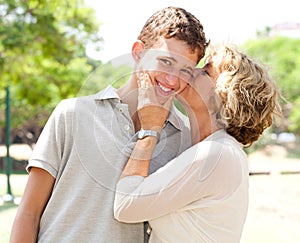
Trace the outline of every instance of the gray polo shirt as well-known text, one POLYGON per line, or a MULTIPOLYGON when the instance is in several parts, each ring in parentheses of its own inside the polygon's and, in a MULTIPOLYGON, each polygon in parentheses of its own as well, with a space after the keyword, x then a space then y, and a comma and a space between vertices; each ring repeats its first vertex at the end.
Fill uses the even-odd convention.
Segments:
MULTIPOLYGON (((37 143, 28 165, 28 171, 32 166, 42 168, 49 172, 56 180, 51 197, 41 218, 39 236, 39 242, 118 242, 126 243, 143 242, 143 224, 129 224, 118 222, 113 215, 113 205, 116 185, 120 174, 135 144, 136 138, 133 123, 129 114, 127 104, 122 103, 113 87, 109 86, 95 95, 62 100, 51 115, 37 143)), ((181 153, 191 145, 187 118, 173 107, 156 148, 150 167, 151 173, 181 153)))

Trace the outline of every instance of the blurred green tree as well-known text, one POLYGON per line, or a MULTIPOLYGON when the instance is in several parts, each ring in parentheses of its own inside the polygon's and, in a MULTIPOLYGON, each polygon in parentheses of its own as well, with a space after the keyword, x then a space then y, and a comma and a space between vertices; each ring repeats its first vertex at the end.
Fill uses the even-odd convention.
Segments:
POLYGON ((284 116, 286 118, 282 128, 283 130, 300 134, 300 113, 299 109, 300 99, 300 38, 292 38, 281 36, 265 36, 245 42, 243 46, 247 53, 263 63, 268 67, 273 78, 278 84, 281 90, 282 95, 287 102, 282 102, 284 116))
MULTIPOLYGON (((87 45, 92 43, 96 48, 101 48, 102 38, 98 35, 100 24, 96 21, 94 10, 85 7, 83 0, 67 0, 63 1, 53 0, 0 0, 0 97, 1 101, 0 106, 2 112, 4 108, 3 99, 6 85, 10 85, 11 89, 13 120, 12 128, 21 128, 12 130, 31 140, 33 134, 39 135, 37 130, 42 127, 54 107, 61 99, 76 95, 88 74, 100 63, 94 60, 89 60, 85 52, 87 45)), ((0 124, 2 127, 4 118, 0 112, 0 124)))

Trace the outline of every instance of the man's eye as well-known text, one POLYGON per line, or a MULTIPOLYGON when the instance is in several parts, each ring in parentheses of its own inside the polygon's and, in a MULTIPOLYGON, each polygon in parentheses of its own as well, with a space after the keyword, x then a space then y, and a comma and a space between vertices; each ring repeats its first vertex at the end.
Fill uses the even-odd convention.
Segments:
POLYGON ((158 60, 165 65, 171 66, 169 65, 171 65, 171 61, 170 61, 166 59, 161 58, 161 59, 158 60))
POLYGON ((181 70, 182 72, 183 73, 188 76, 192 77, 193 75, 192 71, 191 71, 187 69, 183 69, 181 70))

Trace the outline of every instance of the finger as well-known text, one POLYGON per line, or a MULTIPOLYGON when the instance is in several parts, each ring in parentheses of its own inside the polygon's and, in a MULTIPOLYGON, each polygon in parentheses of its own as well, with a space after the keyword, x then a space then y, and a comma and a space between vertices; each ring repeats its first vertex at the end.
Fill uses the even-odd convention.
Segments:
POLYGON ((147 80, 149 82, 149 86, 155 87, 154 86, 154 82, 151 78, 150 74, 146 72, 144 72, 144 76, 147 80))
POLYGON ((138 73, 138 77, 139 79, 143 79, 144 75, 144 72, 142 71, 138 73))
POLYGON ((139 81, 141 86, 139 86, 143 89, 147 89, 147 82, 145 78, 145 76, 146 75, 142 74, 141 73, 139 81))
POLYGON ((151 102, 155 104, 156 103, 158 102, 157 99, 155 91, 155 87, 151 81, 150 75, 148 73, 144 73, 144 79, 145 85, 147 88, 147 90, 148 96, 151 102))
POLYGON ((141 87, 141 83, 139 78, 137 81, 137 85, 139 89, 141 87))
POLYGON ((153 86, 150 78, 149 74, 146 73, 142 73, 138 76, 140 76, 139 81, 141 85, 141 88, 148 89, 153 86))
POLYGON ((144 77, 144 81, 147 85, 148 88, 152 87, 151 88, 153 87, 153 83, 152 82, 149 74, 147 73, 145 73, 143 77, 144 77))
POLYGON ((138 109, 139 109, 147 105, 151 104, 151 96, 149 88, 149 83, 147 75, 145 75, 145 73, 140 72, 138 76, 139 76, 139 81, 138 81, 140 85, 139 84, 138 93, 138 109))

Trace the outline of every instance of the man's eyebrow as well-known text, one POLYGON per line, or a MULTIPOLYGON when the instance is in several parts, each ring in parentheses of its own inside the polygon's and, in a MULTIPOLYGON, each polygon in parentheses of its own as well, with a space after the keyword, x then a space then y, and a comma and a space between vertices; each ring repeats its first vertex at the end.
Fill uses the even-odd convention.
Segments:
POLYGON ((169 56, 165 56, 163 57, 171 60, 177 63, 178 63, 177 59, 173 58, 175 57, 169 56))
MULTIPOLYGON (((166 58, 176 63, 178 63, 178 60, 175 58, 171 56, 166 56, 163 58, 166 58)), ((192 71, 194 68, 194 66, 185 66, 185 68, 190 69, 192 71)))

